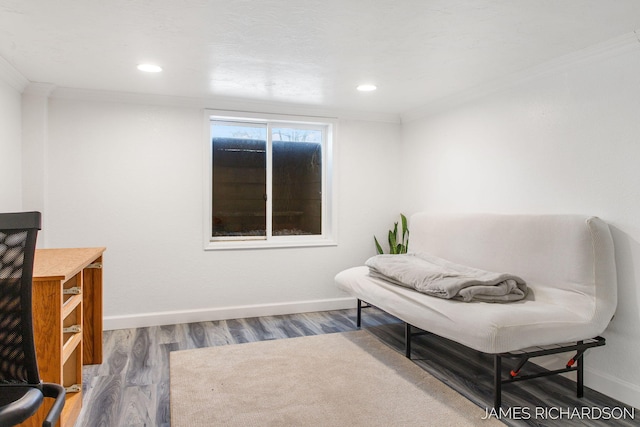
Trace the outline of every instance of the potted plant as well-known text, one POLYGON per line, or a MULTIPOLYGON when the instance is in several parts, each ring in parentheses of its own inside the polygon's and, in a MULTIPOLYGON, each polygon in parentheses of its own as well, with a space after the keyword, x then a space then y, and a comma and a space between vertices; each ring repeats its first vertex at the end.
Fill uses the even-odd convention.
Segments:
MULTIPOLYGON (((407 218, 402 214, 400 214, 401 220, 401 240, 398 239, 398 222, 395 222, 393 229, 388 231, 389 254, 406 254, 408 249, 409 239, 409 232, 407 224, 407 218)), ((384 254, 383 250, 376 237, 374 236, 375 243, 378 254, 384 254)))

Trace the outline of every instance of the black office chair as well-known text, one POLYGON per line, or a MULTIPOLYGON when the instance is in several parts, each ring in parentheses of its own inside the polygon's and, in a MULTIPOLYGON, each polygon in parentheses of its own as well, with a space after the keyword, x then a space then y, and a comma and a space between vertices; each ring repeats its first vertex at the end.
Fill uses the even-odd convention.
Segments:
POLYGON ((11 426, 21 423, 36 413, 46 397, 56 399, 43 422, 43 426, 52 426, 57 423, 65 402, 65 390, 60 384, 44 383, 40 380, 36 357, 33 329, 32 304, 32 282, 37 232, 40 228, 41 216, 40 212, 27 212, 23 213, 0 213, 0 427, 11 426))

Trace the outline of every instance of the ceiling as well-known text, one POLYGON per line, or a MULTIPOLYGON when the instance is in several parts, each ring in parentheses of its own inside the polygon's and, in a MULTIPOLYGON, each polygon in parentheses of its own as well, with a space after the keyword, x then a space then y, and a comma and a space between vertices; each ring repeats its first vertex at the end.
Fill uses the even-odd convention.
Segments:
POLYGON ((398 114, 419 108, 449 96, 631 32, 640 28, 640 1, 634 0, 182 0, 111 0, 107 1, 47 0, 0 0, 0 55, 31 82, 51 83, 60 87, 205 98, 214 97, 255 101, 280 102, 345 110, 398 114), (145 74, 136 69, 137 63, 150 62, 163 66, 163 73, 145 74), (375 83, 379 90, 363 94, 354 90, 359 83, 375 83))

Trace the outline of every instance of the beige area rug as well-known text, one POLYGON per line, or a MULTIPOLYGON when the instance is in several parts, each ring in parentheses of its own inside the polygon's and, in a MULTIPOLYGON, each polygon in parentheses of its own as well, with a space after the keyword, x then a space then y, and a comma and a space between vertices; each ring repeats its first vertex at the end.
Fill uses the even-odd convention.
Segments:
POLYGON ((450 426, 503 425, 495 419, 483 420, 485 410, 478 407, 439 381, 366 331, 350 332, 231 345, 173 352, 170 353, 171 427, 220 426, 450 426))

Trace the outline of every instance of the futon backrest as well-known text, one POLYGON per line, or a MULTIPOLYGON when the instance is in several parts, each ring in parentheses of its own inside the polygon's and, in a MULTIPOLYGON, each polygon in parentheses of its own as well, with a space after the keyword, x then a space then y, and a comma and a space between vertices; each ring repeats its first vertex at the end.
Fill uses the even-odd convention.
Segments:
POLYGON ((410 238, 409 251, 414 252, 427 252, 453 262, 491 271, 513 273, 525 279, 530 287, 551 287, 587 295, 595 300, 595 317, 610 320, 615 310, 617 302, 617 287, 613 240, 609 228, 605 222, 596 217, 573 215, 516 215, 494 214, 456 214, 452 215, 417 213, 410 218, 410 238))

